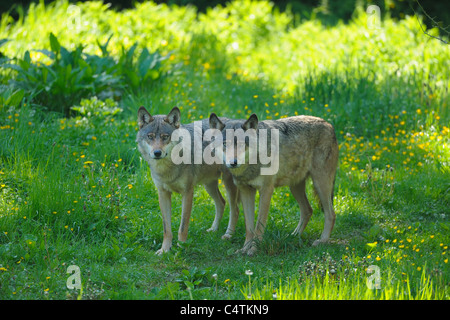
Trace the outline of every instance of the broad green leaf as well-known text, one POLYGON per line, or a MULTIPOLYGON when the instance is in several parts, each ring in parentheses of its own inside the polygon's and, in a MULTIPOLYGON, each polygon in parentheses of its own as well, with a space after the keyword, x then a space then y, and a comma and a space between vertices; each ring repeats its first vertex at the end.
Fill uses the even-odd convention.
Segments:
POLYGON ((50 33, 50 46, 52 51, 56 54, 58 54, 60 52, 61 46, 59 42, 53 33, 50 33))

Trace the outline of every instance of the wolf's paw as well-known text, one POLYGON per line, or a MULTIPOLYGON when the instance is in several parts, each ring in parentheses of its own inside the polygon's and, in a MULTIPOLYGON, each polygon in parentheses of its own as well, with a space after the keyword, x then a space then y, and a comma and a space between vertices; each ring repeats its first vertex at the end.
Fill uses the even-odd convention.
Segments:
POLYGON ((257 253, 257 249, 255 245, 254 245, 247 251, 247 255, 249 256, 253 256, 257 253))
POLYGON ((291 234, 291 236, 299 236, 300 234, 300 233, 296 228, 291 234))
POLYGON ((314 247, 321 245, 329 243, 328 242, 328 240, 321 239, 317 239, 319 240, 314 241, 312 245, 314 247))
POLYGON ((257 248, 255 244, 252 245, 250 244, 246 245, 243 245, 245 246, 241 249, 236 251, 237 254, 241 254, 251 256, 255 255, 257 251, 257 248))
POLYGON ((165 250, 162 248, 158 250, 157 250, 155 254, 159 256, 163 255, 163 254, 168 252, 170 249, 169 250, 165 250))
POLYGON ((232 238, 232 234, 230 233, 226 233, 220 238, 223 240, 230 240, 232 238))
POLYGON ((155 254, 159 256, 161 256, 161 255, 170 251, 171 247, 172 246, 168 245, 170 246, 164 245, 160 248, 162 249, 157 250, 155 254))
POLYGON ((219 222, 218 222, 215 220, 209 229, 205 230, 208 232, 216 232, 219 228, 219 222))

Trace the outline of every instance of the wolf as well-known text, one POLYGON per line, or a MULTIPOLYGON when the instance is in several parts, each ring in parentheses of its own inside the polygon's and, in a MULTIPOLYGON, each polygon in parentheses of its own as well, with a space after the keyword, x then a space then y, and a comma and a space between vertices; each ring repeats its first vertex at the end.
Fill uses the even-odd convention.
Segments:
POLYGON ((232 175, 234 182, 238 187, 245 217, 246 235, 244 246, 240 252, 252 255, 257 251, 256 242, 262 239, 268 216, 271 198, 275 188, 288 185, 300 208, 300 220, 292 235, 301 235, 307 224, 312 214, 312 209, 308 201, 305 190, 306 180, 310 177, 320 201, 325 217, 324 228, 320 238, 313 243, 314 246, 328 241, 335 222, 335 213, 333 207, 334 182, 337 170, 338 156, 338 144, 333 126, 321 118, 310 116, 296 116, 275 120, 258 121, 257 114, 252 114, 248 119, 238 120, 230 120, 225 123, 214 112, 209 116, 210 127, 221 131, 223 135, 224 147, 223 157, 225 163, 232 175), (278 162, 277 171, 270 174, 262 174, 263 165, 259 155, 257 161, 252 163, 248 158, 252 148, 257 148, 257 155, 261 152, 261 147, 265 147, 273 153, 278 152, 278 162), (228 137, 227 132, 235 132, 241 128, 245 133, 245 147, 239 151, 237 137, 228 137), (262 140, 261 132, 267 133, 270 137, 265 137, 266 143, 250 146, 251 134, 247 134, 253 130, 257 140, 262 140), (259 213, 255 227, 254 223, 256 190, 259 190, 260 197, 259 204, 259 213), (270 145, 274 134, 278 135, 278 145, 270 145))
MULTIPOLYGON (((161 249, 156 252, 159 255, 170 250, 173 237, 171 229, 171 196, 174 191, 182 195, 182 210, 181 221, 178 233, 178 241, 183 242, 187 241, 188 227, 192 208, 194 188, 197 184, 202 184, 215 203, 215 219, 209 231, 217 230, 224 211, 225 201, 218 187, 218 179, 222 176, 230 206, 230 217, 238 214, 237 199, 238 195, 237 188, 234 184, 230 173, 221 163, 208 165, 203 162, 197 165, 193 162, 176 164, 172 161, 171 152, 179 142, 173 141, 172 134, 178 129, 183 129, 189 134, 192 142, 194 134, 194 127, 192 123, 183 125, 180 120, 181 114, 179 108, 175 107, 166 115, 151 115, 145 107, 141 106, 138 111, 138 123, 139 129, 136 140, 139 151, 150 167, 152 178, 157 188, 160 208, 163 222, 163 240, 161 249)), ((201 122, 202 135, 209 128, 208 118, 201 122)), ((230 238, 235 226, 229 225, 224 238, 230 238)), ((229 219, 235 222, 237 218, 229 219)), ((206 144, 202 143, 202 149, 206 144)), ((221 119, 226 122, 226 118, 221 119)))

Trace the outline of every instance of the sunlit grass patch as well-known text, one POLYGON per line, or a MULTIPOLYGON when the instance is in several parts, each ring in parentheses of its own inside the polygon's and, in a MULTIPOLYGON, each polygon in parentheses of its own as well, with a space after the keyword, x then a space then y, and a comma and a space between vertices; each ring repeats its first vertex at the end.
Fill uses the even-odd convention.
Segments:
POLYGON ((407 275, 402 279, 395 279, 392 273, 388 272, 381 277, 383 285, 376 289, 369 286, 366 280, 372 275, 368 273, 363 277, 358 276, 361 272, 363 275, 366 271, 354 268, 350 271, 346 271, 330 269, 325 269, 324 276, 315 276, 309 277, 302 281, 298 281, 293 279, 280 280, 278 284, 270 282, 256 283, 244 286, 242 290, 243 298, 254 300, 342 300, 346 299, 357 300, 420 300, 443 299, 446 295, 436 288, 443 283, 436 284, 426 272, 422 270, 416 280, 410 279, 407 275))

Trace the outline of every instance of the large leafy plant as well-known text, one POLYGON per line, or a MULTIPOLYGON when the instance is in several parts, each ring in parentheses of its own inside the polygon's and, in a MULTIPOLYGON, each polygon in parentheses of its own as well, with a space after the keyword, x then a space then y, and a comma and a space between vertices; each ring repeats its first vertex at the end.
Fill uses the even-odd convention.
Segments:
POLYGON ((50 111, 63 112, 66 116, 70 115, 71 107, 79 103, 81 99, 96 96, 102 99, 111 98, 115 99, 119 98, 125 89, 134 90, 149 84, 161 77, 163 73, 161 69, 161 62, 167 58, 160 55, 158 51, 151 53, 144 47, 139 56, 135 59, 136 44, 127 50, 123 48, 120 56, 117 61, 109 53, 107 48, 111 36, 104 45, 98 44, 102 52, 101 56, 83 53, 83 45, 79 45, 71 52, 61 45, 52 32, 49 37, 51 50, 42 49, 32 51, 41 53, 46 57, 45 61, 33 61, 30 51, 25 52, 23 58, 11 59, 6 59, 2 65, 3 68, 16 70, 17 75, 10 80, 10 86, 24 90, 34 103, 42 105, 50 111))

